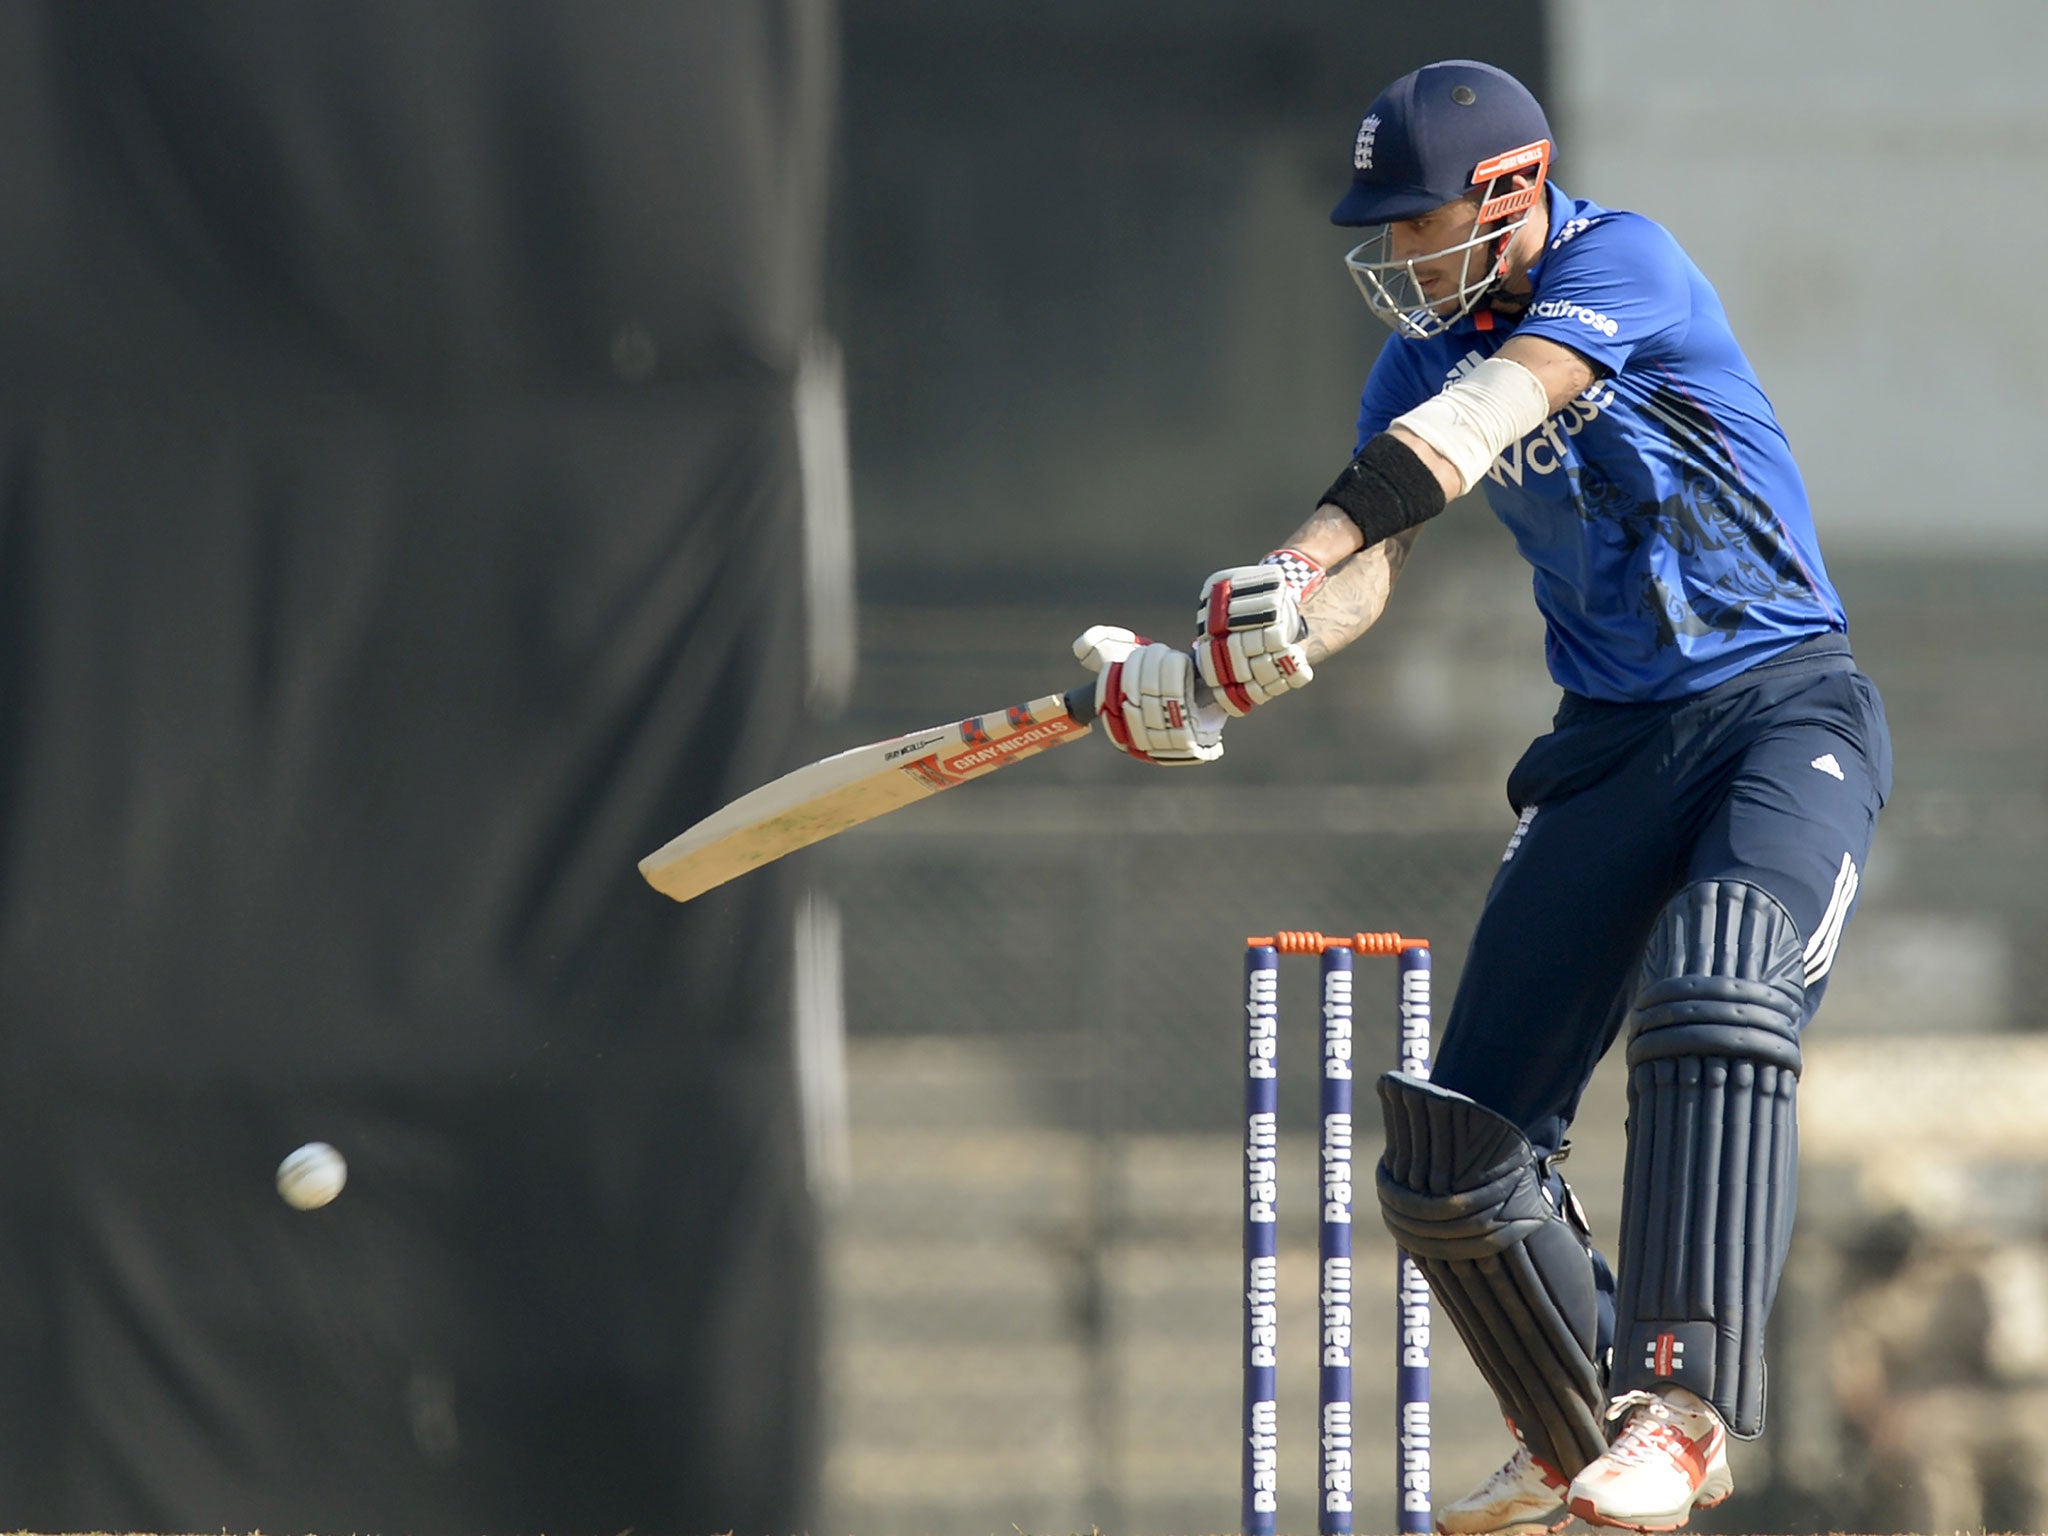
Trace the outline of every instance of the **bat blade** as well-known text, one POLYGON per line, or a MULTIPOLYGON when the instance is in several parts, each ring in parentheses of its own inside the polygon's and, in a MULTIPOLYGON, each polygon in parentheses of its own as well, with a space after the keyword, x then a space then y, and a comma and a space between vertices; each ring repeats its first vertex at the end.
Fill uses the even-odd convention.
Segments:
POLYGON ((794 771, 752 791, 687 830, 639 862, 639 871, 654 888, 678 902, 686 902, 752 869, 953 786, 1090 733, 1094 685, 1089 682, 1063 695, 1050 695, 1022 705, 847 750, 794 771))

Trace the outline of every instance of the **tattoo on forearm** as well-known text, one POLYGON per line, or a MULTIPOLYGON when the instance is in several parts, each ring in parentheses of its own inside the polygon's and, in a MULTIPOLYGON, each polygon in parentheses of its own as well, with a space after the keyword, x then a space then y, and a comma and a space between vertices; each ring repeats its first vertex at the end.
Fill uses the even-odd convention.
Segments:
POLYGON ((1310 665, 1318 665, 1366 632, 1380 618, 1419 529, 1411 529, 1359 552, 1331 570, 1323 585, 1308 598, 1301 610, 1309 631, 1305 646, 1310 665))
POLYGON ((1287 541, 1290 547, 1319 543, 1325 536, 1336 534, 1356 544, 1358 537, 1355 525, 1349 516, 1338 507, 1326 503, 1318 506, 1308 519, 1287 541))

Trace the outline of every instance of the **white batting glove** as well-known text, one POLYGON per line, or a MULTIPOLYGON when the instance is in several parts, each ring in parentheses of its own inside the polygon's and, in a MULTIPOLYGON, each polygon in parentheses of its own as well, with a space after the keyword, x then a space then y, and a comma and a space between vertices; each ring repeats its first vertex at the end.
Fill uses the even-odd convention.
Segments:
POLYGON ((1285 693, 1306 686, 1314 677, 1303 644, 1308 631, 1298 605, 1322 584, 1325 572, 1319 564, 1296 550, 1280 550, 1258 565, 1224 569, 1210 576, 1201 591, 1193 656, 1201 677, 1227 715, 1238 716, 1285 693))
POLYGON ((1194 662, 1188 653, 1147 641, 1124 627, 1093 625, 1073 642, 1076 658, 1099 676, 1095 694, 1096 713, 1114 747, 1130 755, 1159 766, 1188 766, 1216 760, 1223 754, 1221 735, 1225 714, 1212 702, 1196 700, 1194 662))

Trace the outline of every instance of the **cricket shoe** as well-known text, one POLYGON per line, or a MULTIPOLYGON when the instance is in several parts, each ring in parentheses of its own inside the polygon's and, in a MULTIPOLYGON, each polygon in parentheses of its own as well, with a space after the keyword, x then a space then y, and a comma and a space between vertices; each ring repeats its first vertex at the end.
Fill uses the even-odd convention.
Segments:
POLYGON ((1570 1511, 1593 1525, 1656 1533, 1684 1527, 1693 1509, 1717 1506, 1734 1491, 1726 1455, 1726 1430, 1718 1414, 1700 1398, 1685 1388, 1667 1387, 1655 1392, 1633 1391, 1614 1400, 1607 1417, 1630 1414, 1621 1432, 1605 1453, 1582 1469, 1570 1485, 1567 1500, 1570 1511))
POLYGON ((1565 1503, 1569 1483, 1558 1470, 1534 1455, 1525 1444, 1518 1444, 1517 1452, 1476 1491, 1442 1508, 1437 1515, 1437 1529, 1449 1536, 1546 1536, 1570 1523, 1572 1516, 1565 1503))

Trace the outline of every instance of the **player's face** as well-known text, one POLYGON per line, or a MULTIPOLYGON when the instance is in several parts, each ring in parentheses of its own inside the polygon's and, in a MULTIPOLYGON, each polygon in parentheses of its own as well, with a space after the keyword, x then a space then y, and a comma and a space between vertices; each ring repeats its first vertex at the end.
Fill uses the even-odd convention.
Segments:
POLYGON ((1473 243, 1480 200, 1477 195, 1444 205, 1418 217, 1387 225, 1388 257, 1408 265, 1427 305, 1440 313, 1448 313, 1473 283, 1481 279, 1490 263, 1489 245, 1473 243))
MULTIPOLYGON (((1523 260, 1541 247, 1542 224, 1531 227, 1529 213, 1481 227, 1478 220, 1484 197, 1478 192, 1416 217, 1387 224, 1345 255, 1346 266, 1374 314, 1400 334, 1417 338, 1438 334, 1474 308, 1503 276, 1513 283, 1516 268, 1511 264, 1504 275, 1499 264, 1520 245, 1523 260)), ((1535 183, 1528 175, 1516 175, 1513 185, 1527 188, 1535 183)), ((1488 190, 1501 191, 1498 181, 1488 190)))

